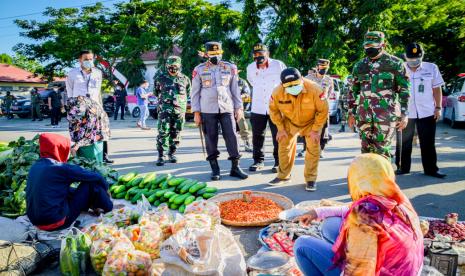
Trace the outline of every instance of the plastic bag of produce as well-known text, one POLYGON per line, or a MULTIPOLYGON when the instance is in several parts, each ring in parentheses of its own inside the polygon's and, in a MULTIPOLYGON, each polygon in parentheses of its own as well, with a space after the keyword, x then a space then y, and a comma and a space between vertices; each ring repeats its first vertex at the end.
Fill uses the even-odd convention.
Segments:
POLYGON ((211 216, 210 216, 206 214, 200 214, 191 213, 184 215, 185 222, 186 220, 185 227, 187 227, 193 229, 212 229, 213 224, 211 216))
POLYGON ((90 237, 86 234, 75 228, 72 228, 67 235, 63 238, 61 242, 60 259, 60 270, 63 275, 77 275, 84 274, 86 270, 90 249, 91 243, 90 237))
POLYGON ((113 224, 120 228, 123 228, 137 223, 139 219, 140 216, 138 212, 133 210, 132 209, 127 207, 124 207, 119 209, 115 209, 110 212, 106 214, 101 218, 101 222, 105 224, 113 224))
POLYGON ((108 256, 115 244, 124 242, 128 243, 132 246, 131 242, 125 234, 121 231, 116 231, 110 238, 100 239, 93 242, 90 251, 90 257, 92 265, 95 271, 99 274, 101 274, 108 256))
POLYGON ((134 225, 130 226, 126 229, 125 233, 132 242, 136 249, 143 251, 149 254, 152 259, 159 258, 160 250, 160 245, 162 241, 163 235, 160 227, 156 223, 152 222, 146 222, 142 225, 134 225))
POLYGON ((126 241, 118 241, 114 246, 112 250, 109 254, 104 267, 103 271, 103 275, 149 275, 151 268, 151 259, 149 254, 138 250, 135 250, 134 246, 126 241))
POLYGON ((211 216, 212 220, 212 223, 215 225, 221 222, 220 213, 220 211, 218 205, 212 202, 211 202, 204 200, 199 200, 201 201, 196 201, 187 206, 185 210, 184 214, 205 214, 211 216))
POLYGON ((175 233, 184 227, 184 221, 182 216, 178 214, 175 215, 165 204, 155 210, 146 212, 141 216, 139 221, 139 225, 143 226, 143 225, 151 223, 157 223, 161 229, 163 234, 162 238, 165 240, 170 237, 174 233, 175 233))
POLYGON ((111 240, 118 232, 118 230, 116 226, 109 224, 102 223, 100 224, 95 224, 91 225, 87 228, 84 231, 88 234, 92 241, 94 241, 104 239, 109 239, 111 240))

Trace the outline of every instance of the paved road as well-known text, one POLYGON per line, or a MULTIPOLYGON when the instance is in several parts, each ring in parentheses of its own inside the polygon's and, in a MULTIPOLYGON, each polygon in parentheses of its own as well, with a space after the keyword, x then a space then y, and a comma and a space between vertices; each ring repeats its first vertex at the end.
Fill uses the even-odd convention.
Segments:
MULTIPOLYGON (((210 184, 219 188, 224 192, 244 189, 259 190, 274 192, 287 196, 296 203, 306 200, 312 200, 324 198, 345 201, 349 200, 346 182, 347 169, 350 162, 360 151, 358 136, 353 133, 337 133, 338 126, 331 126, 334 140, 328 145, 324 159, 320 161, 318 178, 319 190, 314 193, 305 192, 303 188, 303 170, 304 162, 302 158, 296 160, 296 165, 293 171, 293 183, 283 187, 270 187, 265 184, 275 176, 270 171, 273 162, 271 156, 271 137, 266 140, 267 151, 266 170, 252 174, 246 181, 239 181, 228 176, 230 164, 225 153, 224 142, 219 139, 222 153, 220 164, 223 176, 222 180, 210 184)), ((438 151, 439 166, 448 176, 444 181, 422 175, 421 161, 418 147, 414 149, 412 173, 398 178, 398 183, 412 201, 419 214, 426 216, 441 217, 449 212, 457 212, 465 219, 465 156, 465 129, 452 129, 448 126, 440 123, 438 127, 436 144, 438 151)), ((185 176, 204 181, 209 181, 209 167, 202 153, 198 130, 192 124, 188 124, 182 135, 183 139, 178 156, 180 164, 169 164, 161 168, 155 166, 156 155, 155 150, 155 130, 143 131, 135 128, 136 119, 112 122, 112 138, 110 142, 110 149, 111 157, 117 162, 112 166, 121 173, 135 170, 142 173, 151 171, 168 172, 176 175, 185 176)), ((31 139, 36 133, 47 132, 55 132, 67 135, 67 129, 63 127, 59 129, 52 129, 43 122, 33 122, 23 119, 15 119, 10 121, 0 118, 0 140, 7 140, 16 139, 21 135, 31 139)), ((256 239, 257 229, 232 229, 242 244, 247 255, 255 253, 259 245, 256 239)), ((244 153, 241 164, 244 169, 252 163, 251 153, 244 153)), ((155 121, 151 120, 150 125, 155 127, 155 121)))

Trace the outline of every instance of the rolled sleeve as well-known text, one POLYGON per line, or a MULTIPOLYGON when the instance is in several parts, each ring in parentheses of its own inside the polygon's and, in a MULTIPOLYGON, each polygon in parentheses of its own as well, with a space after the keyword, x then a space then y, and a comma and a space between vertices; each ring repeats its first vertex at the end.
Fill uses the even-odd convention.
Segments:
POLYGON ((191 99, 191 104, 192 112, 201 112, 200 97, 201 97, 200 93, 202 86, 201 88, 201 83, 200 76, 196 70, 198 69, 194 69, 192 79, 191 99))
POLYGON ((434 65, 434 68, 432 86, 433 88, 437 88, 440 87, 445 84, 445 83, 437 65, 434 65))

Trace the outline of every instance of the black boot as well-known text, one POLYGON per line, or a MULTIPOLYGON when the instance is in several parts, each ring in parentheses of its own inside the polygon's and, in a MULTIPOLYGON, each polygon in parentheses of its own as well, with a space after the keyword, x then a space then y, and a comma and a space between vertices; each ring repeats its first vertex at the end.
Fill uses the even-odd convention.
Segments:
POLYGON ((169 161, 171 163, 177 163, 178 159, 177 161, 177 158, 174 153, 172 153, 168 155, 169 161))
POLYGON ((239 166, 239 159, 233 159, 232 161, 231 159, 232 165, 230 173, 230 176, 235 177, 242 179, 247 179, 248 177, 248 175, 242 171, 242 170, 239 166))
POLYGON ((217 159, 212 159, 214 160, 209 160, 210 165, 212 170, 211 176, 211 180, 218 181, 216 180, 220 180, 221 176, 220 175, 220 170, 217 159))
POLYGON ((159 157, 156 163, 157 166, 164 166, 165 162, 163 155, 159 155, 159 157))
POLYGON ((341 127, 338 132, 341 132, 339 133, 344 132, 345 132, 345 124, 341 124, 341 127))

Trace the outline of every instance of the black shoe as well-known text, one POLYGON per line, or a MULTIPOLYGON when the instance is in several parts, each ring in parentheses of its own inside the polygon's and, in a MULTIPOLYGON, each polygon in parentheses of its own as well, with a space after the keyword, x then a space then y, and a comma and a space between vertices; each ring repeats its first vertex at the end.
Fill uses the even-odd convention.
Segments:
POLYGON ((214 160, 209 160, 210 165, 212 170, 211 176, 211 180, 215 181, 220 180, 221 176, 220 175, 220 170, 217 159, 212 159, 214 160))
POLYGON ((43 119, 39 119, 38 121, 43 121, 43 119))
POLYGON ((399 169, 398 168, 395 172, 396 175, 404 175, 409 173, 410 172, 403 171, 399 169))
POLYGON ((271 186, 275 186, 284 185, 290 183, 290 179, 281 179, 277 177, 276 178, 272 180, 267 184, 271 186))
POLYGON ((178 160, 177 159, 175 155, 174 154, 170 154, 169 156, 168 154, 169 160, 169 162, 172 163, 177 163, 178 160))
POLYGON ((299 157, 303 157, 306 150, 302 150, 298 152, 297 156, 299 157))
POLYGON ((230 173, 230 176, 235 177, 242 179, 247 179, 248 177, 248 175, 242 171, 242 170, 239 166, 239 159, 235 159, 231 160, 232 165, 230 173))
POLYGON ((255 172, 256 171, 262 170, 264 168, 264 164, 263 161, 256 161, 249 167, 249 171, 255 172))
POLYGON ((277 162, 275 161, 274 165, 271 170, 272 173, 278 173, 279 162, 277 162))
POLYGON ((126 120, 123 118, 119 119, 122 120, 126 120))
POLYGON ((113 162, 115 161, 110 159, 106 158, 102 161, 104 161, 104 163, 111 164, 115 163, 113 162))
POLYGON ((308 191, 312 192, 316 191, 317 187, 317 185, 315 181, 308 181, 306 184, 305 190, 308 191))
POLYGON ((447 175, 442 173, 439 171, 438 171, 434 173, 425 173, 425 175, 433 177, 442 179, 446 177, 447 175))
POLYGON ((164 166, 165 162, 164 158, 161 156, 160 156, 157 161, 156 164, 158 166, 164 166))
POLYGON ((341 132, 345 132, 345 125, 341 125, 341 127, 338 132, 343 133, 341 132))
POLYGON ((114 118, 115 122, 117 119, 118 118, 114 118))
POLYGON ((32 121, 36 121, 36 119, 32 119, 32 121))

